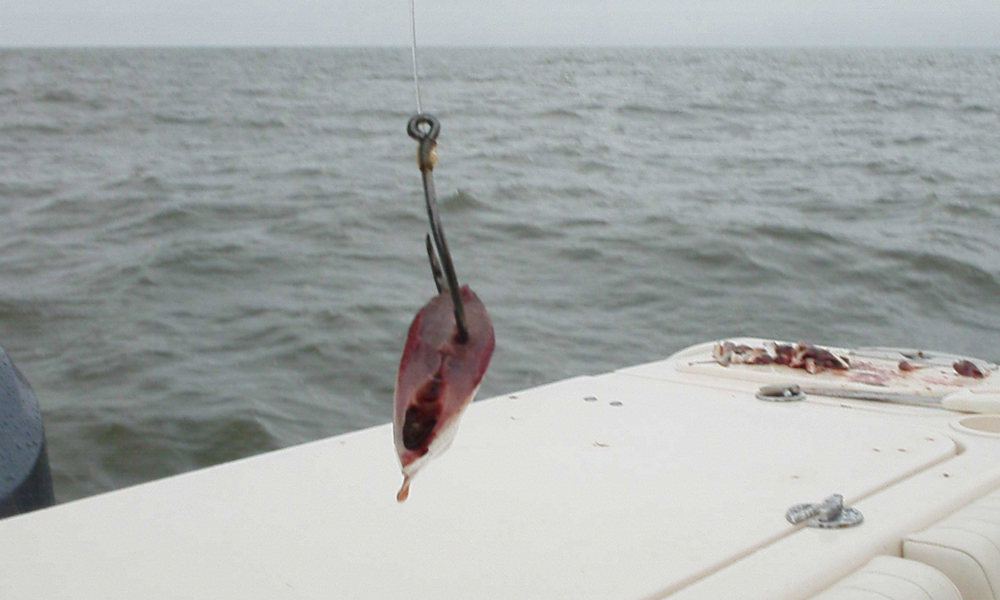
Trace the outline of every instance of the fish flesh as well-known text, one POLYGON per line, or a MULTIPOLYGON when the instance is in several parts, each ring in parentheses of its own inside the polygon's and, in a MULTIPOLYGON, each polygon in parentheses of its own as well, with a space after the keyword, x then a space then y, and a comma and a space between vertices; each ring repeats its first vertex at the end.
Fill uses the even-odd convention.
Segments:
POLYGON ((815 345, 801 342, 793 345, 774 342, 767 343, 762 347, 753 347, 743 344, 737 345, 730 341, 717 342, 713 350, 713 360, 724 367, 733 364, 742 364, 761 365, 776 364, 803 369, 812 374, 819 373, 826 369, 841 370, 850 370, 849 360, 826 349, 815 345))
POLYGON ((960 360, 953 363, 953 367, 957 374, 967 377, 978 378, 984 378, 989 371, 985 372, 974 363, 968 360, 960 360))
POLYGON ((460 287, 461 303, 464 309, 467 332, 464 340, 457 325, 451 296, 447 290, 430 300, 416 315, 409 329, 396 380, 394 398, 394 440, 404 479, 396 500, 402 502, 408 497, 410 484, 416 473, 434 457, 446 450, 453 441, 461 415, 474 396, 488 367, 495 345, 494 329, 484 304, 467 285, 460 287))

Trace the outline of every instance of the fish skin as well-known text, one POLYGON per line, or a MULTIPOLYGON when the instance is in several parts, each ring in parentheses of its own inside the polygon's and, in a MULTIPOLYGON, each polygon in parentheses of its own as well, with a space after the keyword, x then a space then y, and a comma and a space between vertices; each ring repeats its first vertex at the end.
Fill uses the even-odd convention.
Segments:
POLYGON ((446 450, 453 439, 461 414, 471 401, 488 367, 495 345, 494 330, 486 308, 476 294, 467 286, 461 286, 460 291, 468 328, 468 339, 462 344, 456 340, 458 333, 450 294, 445 292, 431 299, 416 315, 410 327, 398 370, 394 396, 394 441, 404 476, 404 483, 397 498, 400 502, 407 497, 410 480, 431 458, 446 450))

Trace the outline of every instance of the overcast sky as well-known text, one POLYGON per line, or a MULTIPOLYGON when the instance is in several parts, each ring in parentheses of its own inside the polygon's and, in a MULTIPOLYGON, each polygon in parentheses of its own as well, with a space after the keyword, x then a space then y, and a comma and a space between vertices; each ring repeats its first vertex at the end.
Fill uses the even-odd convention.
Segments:
MULTIPOLYGON (((523 45, 892 46, 1000 46, 1000 0, 416 0, 419 44, 423 45, 523 45)), ((0 0, 0 46, 228 45, 233 46, 308 45, 409 45, 409 0, 0 0)))

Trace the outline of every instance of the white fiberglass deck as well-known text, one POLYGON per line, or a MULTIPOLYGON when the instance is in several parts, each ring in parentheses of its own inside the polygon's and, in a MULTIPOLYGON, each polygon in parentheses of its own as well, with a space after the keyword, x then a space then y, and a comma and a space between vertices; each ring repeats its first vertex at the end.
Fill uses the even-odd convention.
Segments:
POLYGON ((874 405, 850 401, 767 403, 753 399, 758 383, 708 380, 703 374, 680 373, 667 361, 594 377, 578 378, 473 404, 466 414, 453 447, 415 479, 408 502, 397 504, 395 494, 401 480, 389 426, 382 426, 68 504, 0 522, 0 598, 92 599, 471 598, 663 598, 677 591, 680 598, 808 597, 879 553, 893 553, 900 537, 1000 484, 1000 439, 995 434, 967 435, 950 425, 962 416, 938 409, 874 405), (784 512, 794 503, 819 501, 836 491, 865 512, 866 524, 846 531, 811 530, 787 524, 784 512))

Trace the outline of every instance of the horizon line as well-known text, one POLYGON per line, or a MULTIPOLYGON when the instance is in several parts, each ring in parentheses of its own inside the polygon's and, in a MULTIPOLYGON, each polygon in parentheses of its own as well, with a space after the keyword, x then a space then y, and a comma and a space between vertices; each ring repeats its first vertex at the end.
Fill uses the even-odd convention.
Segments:
MULTIPOLYGON (((650 44, 642 43, 604 44, 449 44, 422 45, 421 50, 481 49, 488 50, 530 50, 545 49, 560 50, 589 49, 657 49, 696 50, 747 50, 751 49, 770 50, 978 50, 1000 50, 1000 45, 956 44, 900 45, 880 44, 800 44, 796 43, 780 44, 650 44)), ((31 50, 148 49, 152 50, 193 49, 304 49, 411 50, 410 44, 360 44, 340 43, 240 44, 218 43, 211 42, 202 44, 134 44, 130 43, 114 44, 28 44, 6 45, 0 43, 0 50, 31 50)))

